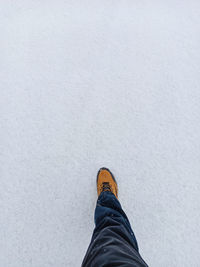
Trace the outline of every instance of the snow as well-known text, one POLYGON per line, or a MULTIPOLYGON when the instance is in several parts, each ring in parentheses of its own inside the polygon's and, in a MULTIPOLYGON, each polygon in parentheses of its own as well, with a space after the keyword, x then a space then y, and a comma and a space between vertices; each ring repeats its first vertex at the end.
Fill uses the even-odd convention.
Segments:
POLYGON ((67 0, 50 1, 23 0, 15 1, 7 0, 1 2, 0 30, 1 34, 0 51, 0 209, 0 267, 76 267, 80 266, 90 240, 94 226, 93 216, 97 197, 95 183, 96 175, 99 168, 103 166, 110 168, 118 181, 120 201, 129 218, 138 241, 141 254, 150 267, 199 267, 200 214, 200 88, 200 2, 196 0, 186 1, 170 0, 166 1, 128 0, 75 1, 67 0))

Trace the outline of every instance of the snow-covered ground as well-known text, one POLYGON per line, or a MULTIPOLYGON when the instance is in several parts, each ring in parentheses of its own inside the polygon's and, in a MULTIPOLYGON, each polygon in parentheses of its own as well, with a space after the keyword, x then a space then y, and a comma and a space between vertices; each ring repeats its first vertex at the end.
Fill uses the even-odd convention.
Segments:
POLYGON ((103 166, 110 168, 118 180, 121 203, 129 218, 137 238, 142 256, 151 267, 197 267, 200 263, 200 217, 199 213, 200 207, 200 0, 170 0, 166 1, 130 0, 72 1, 2 0, 1 4, 0 17, 0 267, 79 267, 89 244, 94 225, 93 218, 96 199, 95 179, 98 169, 103 166))

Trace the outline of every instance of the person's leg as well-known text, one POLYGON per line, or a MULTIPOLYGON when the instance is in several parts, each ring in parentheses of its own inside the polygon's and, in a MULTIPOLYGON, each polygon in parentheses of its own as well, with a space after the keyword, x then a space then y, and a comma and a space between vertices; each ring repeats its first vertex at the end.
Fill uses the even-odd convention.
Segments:
POLYGON ((129 221, 124 211, 123 210, 119 201, 112 192, 106 191, 100 194, 98 198, 96 207, 95 212, 95 224, 96 226, 93 233, 92 240, 94 240, 98 234, 106 225, 103 219, 108 216, 114 218, 113 223, 116 223, 116 221, 121 224, 125 226, 130 235, 129 239, 133 246, 135 250, 139 251, 136 238, 133 232, 129 221))
POLYGON ((136 239, 128 219, 120 204, 118 197, 118 188, 116 180, 108 168, 101 168, 97 175, 97 190, 98 198, 95 213, 95 227, 90 244, 87 251, 82 264, 82 267, 112 267, 116 266, 125 267, 147 267, 147 265, 140 256, 136 239))

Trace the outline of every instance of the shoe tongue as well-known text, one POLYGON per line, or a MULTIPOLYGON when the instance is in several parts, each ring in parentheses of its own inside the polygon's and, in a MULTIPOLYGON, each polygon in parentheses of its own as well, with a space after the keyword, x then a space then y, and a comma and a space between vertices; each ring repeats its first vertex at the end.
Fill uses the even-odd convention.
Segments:
POLYGON ((111 186, 110 188, 109 182, 104 182, 103 185, 103 191, 111 191, 111 186))

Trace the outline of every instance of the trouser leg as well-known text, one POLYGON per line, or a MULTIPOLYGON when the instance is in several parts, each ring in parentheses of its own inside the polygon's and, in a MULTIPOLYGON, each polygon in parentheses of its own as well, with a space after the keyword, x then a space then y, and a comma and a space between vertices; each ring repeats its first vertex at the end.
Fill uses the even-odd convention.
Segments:
POLYGON ((129 233, 130 234, 129 239, 131 243, 136 250, 137 251, 139 250, 138 247, 137 241, 132 229, 129 221, 125 213, 122 208, 120 203, 113 193, 112 193, 108 191, 104 191, 106 192, 102 192, 98 198, 96 207, 95 212, 95 224, 96 226, 94 230, 92 239, 92 241, 105 226, 106 228, 105 220, 102 220, 107 216, 113 217, 113 223, 117 222, 118 223, 123 224, 129 233))

